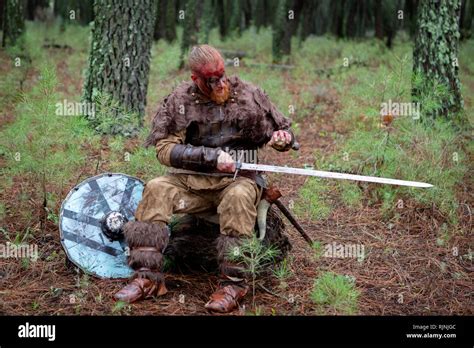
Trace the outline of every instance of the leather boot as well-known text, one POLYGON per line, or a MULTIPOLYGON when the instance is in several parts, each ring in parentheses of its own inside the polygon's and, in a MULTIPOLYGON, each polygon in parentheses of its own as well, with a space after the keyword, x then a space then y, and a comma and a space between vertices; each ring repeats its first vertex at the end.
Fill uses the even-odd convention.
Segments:
POLYGON ((205 304, 205 308, 213 312, 222 313, 229 313, 238 308, 238 301, 246 295, 248 291, 248 286, 243 284, 230 284, 220 288, 216 291, 210 296, 210 300, 205 304))
POLYGON ((114 295, 115 299, 129 303, 135 302, 139 300, 145 299, 157 296, 161 296, 167 293, 167 290, 164 283, 157 283, 149 279, 145 278, 134 278, 132 282, 127 285, 114 295))
POLYGON ((238 308, 238 301, 244 297, 247 293, 249 288, 246 284, 245 280, 246 276, 245 268, 238 262, 229 260, 228 254, 235 248, 239 246, 241 242, 241 238, 222 235, 218 237, 217 242, 218 260, 221 279, 219 289, 212 294, 209 301, 205 304, 205 308, 213 312, 222 313, 228 313, 238 308))
POLYGON ((135 272, 130 283, 114 295, 115 299, 131 303, 155 296, 166 295, 167 291, 161 270, 163 257, 162 253, 167 245, 169 240, 169 233, 166 224, 162 223, 152 223, 136 221, 131 221, 124 224, 124 235, 130 249, 130 254, 128 260, 129 265, 135 272))

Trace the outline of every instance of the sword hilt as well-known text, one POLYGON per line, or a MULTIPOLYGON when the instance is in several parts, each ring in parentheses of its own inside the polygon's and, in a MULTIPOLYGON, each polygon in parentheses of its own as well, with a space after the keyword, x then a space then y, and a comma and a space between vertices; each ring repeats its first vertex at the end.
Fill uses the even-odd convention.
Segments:
POLYGON ((242 166, 242 160, 244 153, 243 151, 240 156, 237 160, 235 164, 236 164, 236 169, 233 177, 233 181, 235 181, 237 175, 242 166))
POLYGON ((235 165, 236 167, 233 178, 233 181, 235 181, 236 177, 238 174, 239 170, 241 170, 242 164, 241 159, 240 159, 236 161, 235 165))

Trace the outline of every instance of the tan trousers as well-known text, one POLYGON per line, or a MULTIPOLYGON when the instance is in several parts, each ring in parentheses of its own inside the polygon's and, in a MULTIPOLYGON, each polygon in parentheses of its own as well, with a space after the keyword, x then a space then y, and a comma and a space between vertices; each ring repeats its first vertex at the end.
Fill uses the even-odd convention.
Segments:
POLYGON ((218 211, 220 230, 222 234, 232 236, 249 236, 253 234, 257 213, 257 207, 262 191, 253 180, 238 176, 235 181, 228 177, 212 177, 199 175, 175 174, 166 176, 154 178, 147 183, 144 190, 142 199, 139 204, 135 216, 136 220, 150 222, 162 222, 169 223, 173 214, 188 213, 192 214, 218 211))

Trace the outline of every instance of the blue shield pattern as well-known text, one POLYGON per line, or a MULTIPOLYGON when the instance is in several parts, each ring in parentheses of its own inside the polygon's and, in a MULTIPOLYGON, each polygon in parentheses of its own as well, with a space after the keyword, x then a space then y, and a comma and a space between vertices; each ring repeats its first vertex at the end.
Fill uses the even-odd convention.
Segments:
POLYGON ((144 185, 140 179, 120 173, 105 173, 85 180, 70 191, 61 207, 59 223, 61 242, 70 261, 87 273, 102 278, 128 278, 133 272, 127 263, 128 248, 123 238, 116 240, 112 240, 103 233, 102 226, 106 215, 111 212, 119 212, 127 222, 134 220, 134 214, 141 199, 144 185))

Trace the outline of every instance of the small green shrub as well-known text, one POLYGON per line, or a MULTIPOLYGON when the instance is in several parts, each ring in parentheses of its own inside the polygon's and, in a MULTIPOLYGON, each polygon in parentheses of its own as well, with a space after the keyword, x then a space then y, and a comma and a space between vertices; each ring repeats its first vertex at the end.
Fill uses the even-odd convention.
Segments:
POLYGON ((233 261, 241 263, 251 278, 252 282, 253 306, 255 308, 255 297, 256 283, 258 275, 262 273, 264 269, 274 262, 275 259, 278 255, 279 251, 272 247, 264 246, 254 233, 252 237, 244 240, 239 247, 235 247, 227 252, 228 258, 233 261))
POLYGON ((353 283, 347 277, 330 272, 326 272, 316 278, 311 295, 312 300, 318 305, 327 307, 341 314, 357 314, 359 291, 355 288, 353 283))
POLYGON ((310 218, 314 220, 319 220, 327 218, 331 211, 330 203, 328 200, 328 194, 329 189, 323 179, 313 178, 309 178, 299 191, 299 198, 295 204, 294 211, 299 216, 309 215, 310 218))

